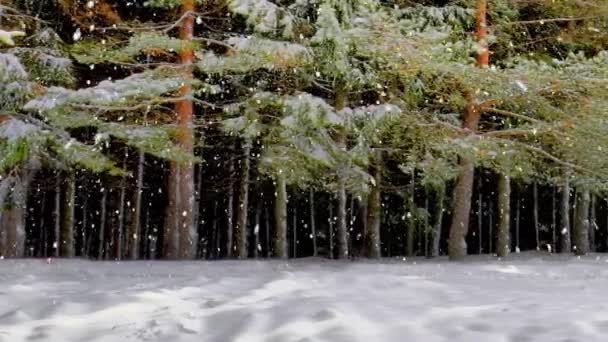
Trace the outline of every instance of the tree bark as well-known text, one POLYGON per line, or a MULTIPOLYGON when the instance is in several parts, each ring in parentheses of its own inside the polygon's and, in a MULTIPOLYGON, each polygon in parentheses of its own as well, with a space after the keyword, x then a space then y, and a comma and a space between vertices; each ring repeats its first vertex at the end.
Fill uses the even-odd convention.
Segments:
MULTIPOLYGON (((450 259, 454 260, 464 258, 467 252, 466 236, 468 232, 473 187, 474 171, 474 161, 469 156, 460 158, 460 169, 453 195, 452 214, 452 221, 450 226, 450 230, 448 251, 450 259)), ((487 0, 477 0, 476 5, 476 30, 475 34, 476 40, 481 47, 477 52, 477 66, 481 68, 487 68, 489 65, 489 51, 486 40, 487 36, 487 0)), ((465 94, 468 103, 465 109, 463 124, 463 128, 467 130, 471 134, 477 130, 481 114, 480 109, 473 101, 471 94, 465 94)))
POLYGON ((370 258, 380 258, 381 256, 381 192, 380 188, 382 180, 381 157, 378 151, 376 155, 371 172, 375 182, 371 187, 367 203, 367 212, 366 235, 365 239, 366 243, 366 255, 370 258))
POLYGON ((75 190, 75 175, 70 172, 65 177, 62 188, 62 197, 60 213, 60 237, 59 241, 60 257, 72 257, 75 255, 74 251, 75 247, 74 244, 74 230, 75 190))
POLYGON ((58 257, 60 254, 60 249, 59 249, 61 237, 60 235, 61 233, 61 200, 62 196, 61 181, 58 173, 57 175, 58 178, 55 185, 54 193, 55 195, 53 212, 54 228, 53 245, 52 243, 53 251, 53 256, 58 257))
POLYGON ((27 199, 28 179, 21 173, 27 171, 23 171, 14 176, 10 176, 1 180, 4 194, 0 200, 0 206, 7 206, 0 214, 0 232, 3 232, 0 242, 0 255, 7 257, 23 257, 25 252, 25 219, 27 199))
POLYGON ((561 213, 560 246, 560 253, 569 253, 571 250, 570 222, 569 212, 570 210, 570 182, 566 179, 562 189, 561 206, 560 215, 561 213))
POLYGON ((431 256, 436 257, 440 256, 440 243, 442 231, 443 214, 444 210, 445 190, 445 186, 442 182, 439 187, 435 191, 435 207, 434 220, 435 220, 433 228, 431 256))
POLYGON ((309 193, 309 197, 310 219, 311 233, 313 248, 313 256, 316 257, 317 255, 317 245, 316 222, 315 211, 314 190, 310 188, 309 193))
POLYGON ((105 244, 105 239, 106 217, 107 193, 107 189, 102 189, 102 197, 100 203, 100 217, 98 243, 98 259, 104 259, 105 251, 106 251, 105 244))
POLYGON ((286 259, 288 258, 287 226, 287 198, 286 181, 284 175, 279 175, 276 177, 275 202, 274 210, 275 220, 275 227, 276 233, 274 247, 274 252, 276 257, 286 259))
POLYGON ((409 217, 407 217, 406 246, 406 256, 412 256, 415 254, 414 249, 414 242, 416 225, 414 212, 415 206, 415 171, 412 169, 409 190, 409 197, 407 201, 407 206, 406 210, 409 212, 409 217))
POLYGON ((228 172, 229 174, 229 181, 227 209, 226 211, 227 215, 226 236, 226 257, 231 258, 234 256, 234 250, 235 252, 234 243, 234 179, 234 172, 235 174, 234 162, 231 155, 229 162, 228 172))
MULTIPOLYGON (((338 242, 337 246, 338 250, 337 258, 340 259, 348 258, 349 254, 348 246, 349 236, 347 224, 347 216, 346 209, 347 203, 346 189, 344 183, 339 176, 337 195, 338 199, 337 216, 337 238, 338 242)), ((340 111, 346 107, 347 99, 348 96, 346 86, 344 82, 339 82, 335 90, 334 107, 336 111, 340 111)), ((344 135, 340 134, 337 139, 337 143, 342 149, 346 150, 346 140, 344 135)))
MULTIPOLYGON (((194 220, 194 168, 192 162, 170 162, 169 182, 174 184, 168 188, 174 193, 169 196, 174 200, 169 203, 165 233, 165 238, 168 238, 164 252, 166 258, 177 258, 190 259, 195 257, 198 238, 196 226, 194 220)), ((177 142, 185 151, 193 153, 193 147, 194 135, 192 125, 194 113, 193 101, 188 98, 193 94, 190 84, 184 84, 180 89, 179 93, 184 99, 176 103, 175 110, 177 114, 177 142)), ((183 67, 183 74, 186 79, 192 78, 192 67, 194 52, 187 44, 193 39, 194 21, 194 0, 182 0, 181 13, 184 17, 180 26, 180 39, 185 42, 179 53, 180 62, 183 67)))
POLYGON ((497 239, 496 252, 499 257, 506 257, 510 252, 510 205, 511 185, 509 176, 505 175, 499 175, 498 184, 498 199, 499 221, 497 233, 497 239))
POLYGON ((536 249, 540 251, 540 229, 539 225, 538 206, 538 186, 536 182, 534 182, 533 185, 533 215, 535 231, 536 245, 536 249))
POLYGON ((133 204, 132 219, 129 226, 127 235, 128 255, 129 259, 134 260, 139 258, 140 241, 141 233, 141 211, 143 187, 144 173, 145 155, 141 149, 138 153, 138 161, 136 181, 136 190, 133 196, 133 204))
POLYGON ((237 257, 240 259, 246 259, 248 256, 248 233, 247 229, 248 213, 249 191, 250 158, 251 143, 248 141, 244 141, 243 151, 244 157, 242 167, 239 188, 240 186, 239 195, 239 205, 237 215, 236 235, 237 249, 237 257))
POLYGON ((591 194, 590 204, 589 221, 589 236, 590 252, 596 252, 596 229, 597 225, 596 220, 596 196, 593 194, 591 194))
POLYGON ((334 248, 333 233, 334 229, 333 225, 334 221, 333 204, 331 201, 331 197, 330 196, 329 210, 328 231, 328 242, 329 258, 332 259, 334 258, 334 248))
POLYGON ((253 256, 256 260, 258 258, 261 252, 260 236, 260 232, 262 212, 262 199, 260 198, 259 197, 256 205, 255 216, 254 239, 254 243, 253 256))
POLYGON ((573 234, 573 249, 576 255, 584 255, 589 253, 589 218, 590 196, 589 190, 585 189, 577 189, 576 193, 577 199, 577 204, 575 210, 575 216, 573 234))
POLYGON ((552 234, 552 245, 553 251, 557 251, 557 236, 556 232, 557 226, 557 218, 556 211, 557 213, 556 196, 557 198, 556 193, 557 192, 555 187, 553 187, 552 192, 552 214, 551 212, 552 220, 551 228, 552 234))

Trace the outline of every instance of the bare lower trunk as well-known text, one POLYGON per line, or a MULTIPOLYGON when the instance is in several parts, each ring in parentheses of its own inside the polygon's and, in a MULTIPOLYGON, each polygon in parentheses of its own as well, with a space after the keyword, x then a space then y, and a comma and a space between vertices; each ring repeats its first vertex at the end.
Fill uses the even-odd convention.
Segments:
POLYGON ((442 232, 442 227, 444 207, 445 193, 445 187, 443 182, 439 187, 435 189, 435 211, 433 216, 435 221, 433 226, 431 256, 436 257, 440 255, 440 243, 442 232))
POLYGON ((136 181, 136 190, 133 196, 133 202, 132 219, 128 228, 127 237, 128 258, 134 260, 139 258, 139 254, 141 230, 141 211, 143 187, 145 156, 143 151, 138 151, 138 161, 136 181))
POLYGON ((243 152, 244 156, 239 187, 239 204, 237 214, 236 237, 237 248, 236 252, 239 259, 244 259, 248 257, 248 233, 247 229, 248 213, 249 185, 250 163, 250 155, 251 145, 249 141, 244 142, 243 152))
POLYGON ((254 242, 253 257, 257 259, 259 256, 261 252, 260 235, 261 219, 262 213, 262 200, 263 199, 259 198, 256 205, 255 217, 254 238, 254 242))
POLYGON ((576 255, 584 255, 589 253, 589 218, 590 196, 589 190, 585 189, 579 189, 576 191, 577 203, 575 210, 575 216, 573 234, 573 249, 576 255))
POLYGON ((518 192, 515 203, 516 206, 515 211, 516 209, 515 218, 515 223, 516 247, 516 251, 520 252, 520 206, 521 208, 519 194, 518 192))
POLYGON ((286 259, 288 258, 287 226, 287 198, 286 181, 283 175, 278 175, 276 179, 275 200, 275 204, 274 209, 276 233, 274 247, 274 253, 276 257, 286 259))
POLYGON ((293 248, 293 258, 297 258, 297 246, 298 242, 297 229, 297 214, 298 216, 297 210, 297 206, 293 206, 293 215, 292 228, 293 248))
POLYGON ((570 222, 569 212, 570 210, 570 185, 568 180, 566 179, 562 189, 561 203, 560 214, 561 224, 559 232, 560 234, 560 253, 569 253, 571 250, 570 222))
POLYGON ((378 153, 373 167, 371 171, 375 181, 370 190, 367 203, 367 217, 366 232, 367 234, 365 238, 366 244, 366 255, 370 258, 381 258, 381 252, 381 192, 380 187, 382 182, 381 175, 381 161, 379 153, 378 153))
POLYGON ((505 175, 499 175, 498 184, 498 208, 499 220, 497 234, 497 241, 496 252, 499 257, 507 257, 510 251, 510 199, 511 189, 510 178, 505 175))
POLYGON ((538 187, 537 182, 533 183, 533 215, 535 231, 536 245, 536 249, 540 251, 540 229, 539 225, 538 206, 538 187))
POLYGON ((61 181, 58 174, 58 179, 55 185, 55 193, 53 213, 54 226, 53 243, 52 245, 53 249, 53 256, 59 257, 60 252, 59 246, 61 238, 60 233, 61 235, 61 205, 62 201, 61 200, 62 196, 61 185, 61 181))
POLYGON ((337 238, 338 242, 337 247, 338 249, 337 258, 340 259, 348 258, 349 253, 348 246, 348 237, 347 216, 346 211, 347 199, 345 187, 343 183, 340 183, 338 191, 337 224, 337 238))
POLYGON ((1 235, 0 246, 0 256, 11 257, 25 257, 25 220, 27 196, 28 181, 25 176, 19 175, 1 179, 2 192, 3 194, 0 199, 0 206, 6 207, 0 214, 0 231, 1 235))
POLYGON ((488 222, 489 230, 488 235, 489 239, 489 246, 488 253, 491 254, 494 252, 493 244, 494 238, 494 234, 493 230, 494 228, 493 222, 494 214, 493 210, 494 210, 492 202, 489 202, 488 207, 488 222))
POLYGON ((310 189, 309 192, 309 197, 310 217, 311 235, 313 247, 313 256, 317 256, 317 241, 316 226, 315 207, 314 194, 314 190, 310 189))
POLYGON ((406 256, 412 256, 415 254, 414 247, 414 243, 416 224, 414 213, 415 207, 415 172, 413 169, 411 173, 410 187, 408 197, 406 210, 407 210, 409 214, 407 218, 406 235, 406 256))
POLYGON ((67 174, 63 184, 60 217, 61 226, 60 229, 60 256, 65 257, 72 257, 75 255, 74 251, 75 247, 74 240, 74 230, 75 190, 75 175, 72 173, 67 174))
POLYGON ((106 253, 105 242, 106 216, 107 194, 107 189, 102 189, 102 196, 100 204, 100 214, 98 243, 98 259, 104 259, 105 251, 106 253))
POLYGON ((597 227, 596 212, 596 196, 593 194, 591 194, 590 208, 589 217, 589 237, 590 251, 592 252, 596 252, 596 231, 597 227))
POLYGON ((483 205, 482 182, 482 178, 480 174, 478 185, 478 189, 477 210, 477 223, 478 245, 478 254, 483 254, 483 236, 482 232, 483 228, 483 205))
MULTIPOLYGON (((115 260, 122 260, 123 256, 124 223, 125 217, 125 211, 126 189, 126 176, 123 176, 121 181, 120 188, 119 203, 116 232, 115 233, 116 242, 115 247, 115 260)), ((126 159, 123 165, 123 169, 126 169, 126 159)))
MULTIPOLYGON (((471 195, 474 177, 474 163, 470 158, 462 157, 460 164, 460 170, 456 185, 453 192, 452 217, 450 228, 448 248, 448 253, 451 260, 465 258, 467 252, 467 248, 466 237, 468 232, 469 220, 469 216, 471 208, 471 195)), ((490 235, 490 240, 493 238, 490 235)))
POLYGON ((226 237, 226 255, 229 259, 234 256, 234 225, 234 177, 233 179, 235 170, 234 166, 234 162, 231 157, 229 161, 229 166, 228 170, 229 176, 229 184, 227 204, 227 208, 226 212, 227 214, 226 237))
POLYGON ((270 214, 267 206, 264 211, 265 211, 265 240, 266 254, 266 258, 270 258, 272 255, 271 251, 270 234, 270 214))
POLYGON ((328 243, 329 249, 328 247, 329 253, 329 258, 332 259, 334 258, 334 250, 333 246, 334 246, 333 236, 333 232, 334 228, 333 226, 334 220, 333 215, 333 202, 332 204, 330 199, 329 208, 329 212, 328 233, 328 243))

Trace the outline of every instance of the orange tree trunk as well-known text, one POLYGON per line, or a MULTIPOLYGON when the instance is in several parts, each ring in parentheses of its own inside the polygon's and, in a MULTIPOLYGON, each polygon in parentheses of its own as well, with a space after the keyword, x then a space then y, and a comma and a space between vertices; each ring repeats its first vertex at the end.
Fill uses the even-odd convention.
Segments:
MULTIPOLYGON (((197 232, 194 220, 194 168, 192 162, 171 162, 169 176, 169 203, 165 233, 165 258, 193 258, 196 254, 197 240, 197 232)), ((192 125, 194 108, 193 103, 189 98, 192 90, 190 85, 186 84, 180 88, 180 96, 185 98, 178 102, 175 107, 178 128, 177 141, 185 151, 192 153, 194 136, 192 125)), ((194 19, 193 14, 183 17, 180 28, 180 37, 185 46, 179 51, 180 62, 183 66, 184 78, 192 78, 193 50, 187 44, 193 39, 194 19)), ((195 10, 193 0, 183 0, 181 9, 182 15, 195 10)))
MULTIPOLYGON (((452 207, 453 211, 450 229, 448 252, 450 259, 458 259, 464 257, 467 252, 466 236, 468 232, 474 176, 474 160, 469 157, 462 157, 460 161, 460 168, 453 194, 452 201, 453 199, 452 207)), ((476 38, 482 47, 477 53, 477 65, 481 68, 486 68, 489 64, 489 50, 485 42, 487 35, 487 0, 477 0, 476 5, 476 38)), ((481 114, 480 109, 474 102, 473 96, 468 96, 469 103, 465 109, 463 124, 463 128, 467 129, 471 135, 477 130, 481 114)))

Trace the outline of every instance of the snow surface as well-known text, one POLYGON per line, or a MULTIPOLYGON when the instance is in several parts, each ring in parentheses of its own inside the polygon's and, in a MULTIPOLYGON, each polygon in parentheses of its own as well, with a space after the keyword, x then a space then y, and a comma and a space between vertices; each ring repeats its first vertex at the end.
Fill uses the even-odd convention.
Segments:
POLYGON ((242 342, 275 341, 311 342, 316 341, 383 341, 542 342, 608 341, 608 255, 594 255, 584 258, 547 256, 524 254, 502 261, 486 257, 472 257, 465 263, 449 263, 444 258, 430 261, 423 259, 341 262, 318 259, 304 259, 287 262, 275 261, 157 262, 95 262, 80 260, 54 260, 50 265, 44 260, 0 260, 0 342, 37 341, 61 342, 74 341, 238 341, 242 342))

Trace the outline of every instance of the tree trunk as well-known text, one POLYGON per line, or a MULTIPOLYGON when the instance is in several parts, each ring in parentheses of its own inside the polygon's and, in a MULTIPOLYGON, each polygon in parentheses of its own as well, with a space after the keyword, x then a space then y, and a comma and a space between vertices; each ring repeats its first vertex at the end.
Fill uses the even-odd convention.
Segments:
POLYGON ((380 188, 382 180, 381 157, 380 153, 376 151, 376 158, 374 161, 371 173, 376 183, 371 186, 367 204, 367 215, 366 232, 367 234, 365 238, 366 244, 366 255, 370 258, 381 258, 381 192, 380 188))
POLYGON ((7 207, 0 214, 0 232, 3 232, 0 242, 0 256, 11 257, 23 257, 25 252, 25 219, 27 198, 28 180, 26 176, 19 174, 15 176, 10 176, 1 180, 1 185, 3 194, 0 199, 0 206, 7 207))
POLYGON ((519 253, 520 251, 520 210, 521 206, 520 195, 518 191, 515 202, 516 206, 515 210, 516 210, 515 216, 516 246, 516 252, 519 253))
POLYGON ((498 257, 507 257, 510 251, 510 203, 511 185, 509 176, 505 175, 499 175, 498 184, 498 205, 499 221, 497 233, 497 244, 496 249, 498 257))
POLYGON ((297 235, 297 206, 293 205, 293 215, 292 228, 293 248, 293 258, 297 258, 297 242, 298 244, 297 235))
POLYGON ((576 255, 584 255, 589 253, 589 218, 590 196, 589 190, 585 189, 577 189, 576 193, 577 199, 577 204, 575 210, 575 216, 573 234, 573 249, 576 255))
POLYGON ((260 231, 262 211, 262 199, 260 198, 259 197, 256 206, 255 216, 254 239, 254 247, 253 251, 254 255, 253 255, 256 260, 259 256, 261 252, 260 235, 260 231))
POLYGON ((409 197, 407 201, 407 210, 409 214, 407 218, 406 245, 406 256, 412 256, 415 254, 414 249, 414 245, 415 231, 416 225, 414 212, 415 206, 415 171, 412 169, 409 190, 409 197))
POLYGON ((102 196, 100 204, 100 216, 98 244, 98 259, 103 259, 106 251, 105 244, 105 239, 106 217, 107 193, 107 189, 102 189, 102 196))
POLYGON ((480 174, 478 184, 478 198, 477 213, 478 247, 478 254, 483 254, 483 232, 482 234, 483 228, 483 205, 482 182, 482 176, 480 174))
MULTIPOLYGON (((345 185, 339 176, 337 195, 338 199, 337 218, 337 235, 338 245, 337 243, 338 251, 337 258, 341 259, 349 257, 348 243, 349 237, 347 223, 347 216, 346 212, 347 200, 345 185)), ((335 90, 334 106, 336 111, 340 111, 346 107, 347 99, 348 95, 345 83, 343 82, 339 82, 335 90)), ((346 150, 346 139, 341 133, 337 138, 337 143, 341 148, 346 150)))
POLYGON ((248 256, 248 233, 247 229, 248 213, 249 187, 250 161, 250 155, 251 145, 250 141, 244 141, 243 151, 244 157, 242 167, 239 188, 240 186, 239 195, 239 203, 237 215, 236 235, 237 249, 237 257, 240 259, 246 259, 248 256))
POLYGON ((445 186, 442 182, 439 187, 435 191, 435 205, 434 222, 432 238, 432 245, 431 256, 436 257, 440 256, 440 245, 442 230, 443 214, 444 210, 445 190, 445 186))
MULTIPOLYGON (((192 162, 170 162, 169 182, 174 184, 168 188, 174 193, 169 196, 174 200, 169 202, 165 235, 168 239, 164 253, 166 258, 180 258, 189 259, 195 257, 198 238, 196 226, 194 220, 194 168, 192 162)), ((192 91, 190 84, 184 84, 180 89, 180 94, 184 99, 176 103, 175 110, 177 114, 177 143, 186 151, 192 153, 194 137, 192 125, 194 110, 192 100, 188 99, 192 91)), ((180 27, 180 40, 187 42, 193 40, 194 20, 194 14, 188 12, 194 12, 194 0, 182 0, 181 14, 186 16, 182 19, 180 27)), ((179 53, 180 62, 183 67, 183 74, 186 79, 192 78, 192 67, 194 51, 185 44, 179 53)))
MULTIPOLYGON (((115 260, 122 260, 124 254, 123 251, 124 228, 125 212, 126 186, 126 176, 123 176, 121 180, 120 189, 119 201, 118 216, 117 221, 118 219, 115 235, 116 239, 115 250, 115 260)), ((126 169, 126 158, 123 164, 123 169, 126 169)))
POLYGON ((562 189, 561 206, 561 218, 560 241, 560 253, 569 253, 571 250, 570 221, 569 213, 570 209, 570 185, 568 179, 566 179, 562 189))
MULTIPOLYGON (((89 196, 86 192, 82 205, 82 213, 81 230, 81 234, 82 242, 80 250, 80 257, 84 257, 88 256, 89 251, 88 250, 90 236, 89 232, 87 228, 88 222, 88 202, 89 196)), ((89 186, 85 181, 84 186, 89 186)))
POLYGON ((68 173, 64 180, 62 192, 63 196, 62 197, 60 213, 60 240, 59 248, 61 257, 74 257, 75 253, 74 252, 75 247, 74 240, 74 230, 75 190, 76 190, 75 183, 75 175, 72 173, 68 173))
POLYGON ((313 256, 316 257, 317 255, 317 244, 316 223, 315 210, 314 193, 313 189, 309 189, 309 199, 310 217, 311 235, 313 247, 313 256))
MULTIPOLYGON (((460 164, 460 169, 453 195, 452 214, 452 221, 450 226, 450 230, 448 251, 450 259, 454 260, 463 258, 467 253, 466 236, 468 232, 473 187, 474 173, 474 161, 468 157, 461 157, 460 164)), ((486 40, 487 36, 487 0, 477 0, 476 5, 476 30, 475 34, 476 40, 480 46, 477 52, 477 66, 481 68, 487 68, 489 65, 489 51, 486 40)), ((477 130, 481 114, 480 109, 474 102, 471 94, 465 94, 468 103, 465 109, 463 124, 463 128, 469 131, 469 135, 473 133, 477 130)))
POLYGON ((553 187, 552 192, 552 214, 551 212, 552 220, 551 228, 552 234, 552 250, 555 251, 557 250, 557 236, 556 232, 557 226, 557 218, 556 211, 557 213, 556 196, 556 189, 557 188, 553 187))
POLYGON ((489 230, 488 235, 489 239, 489 246, 488 253, 492 255, 494 250, 493 246, 494 236, 493 228, 494 230, 493 221, 494 216, 493 209, 493 202, 490 201, 488 204, 488 222, 489 230))
POLYGON ((229 183, 227 208, 226 212, 227 214, 226 237, 226 257, 231 259, 234 255, 234 224, 234 172, 235 174, 234 162, 231 155, 229 162, 228 172, 229 174, 229 183))
POLYGON ((287 198, 286 181, 284 175, 278 175, 276 179, 275 202, 274 210, 275 220, 275 227, 276 233, 274 247, 274 252, 276 257, 286 259, 288 258, 287 226, 287 198))
POLYGON ((538 206, 538 187, 536 182, 534 182, 533 185, 533 215, 535 231, 536 245, 536 249, 540 251, 540 229, 539 225, 538 206))
POLYGON ((596 230, 597 226, 596 217, 596 196, 593 194, 591 194, 590 206, 589 221, 589 237, 590 251, 592 252, 596 252, 596 230))
POLYGON ((141 231, 141 211, 143 187, 145 156, 145 155, 141 149, 138 153, 138 161, 136 181, 136 190, 133 196, 133 204, 132 219, 129 226, 127 236, 128 259, 134 260, 139 258, 139 254, 141 231))
POLYGON ((272 255, 271 251, 270 234, 270 215, 268 207, 265 207, 264 211, 265 213, 265 240, 266 254, 266 258, 270 258, 272 255))
POLYGON ((333 233, 334 229, 333 225, 334 221, 333 212, 333 203, 331 202, 331 198, 330 196, 329 211, 328 232, 329 259, 333 259, 334 258, 334 254, 333 245, 334 247, 333 238, 333 233))
POLYGON ((60 253, 59 247, 61 238, 60 233, 61 235, 61 205, 62 201, 61 200, 62 196, 61 195, 62 191, 61 186, 61 180, 58 173, 57 174, 58 178, 55 185, 55 201, 53 211, 54 228, 53 245, 52 243, 53 251, 53 256, 58 257, 60 253))

